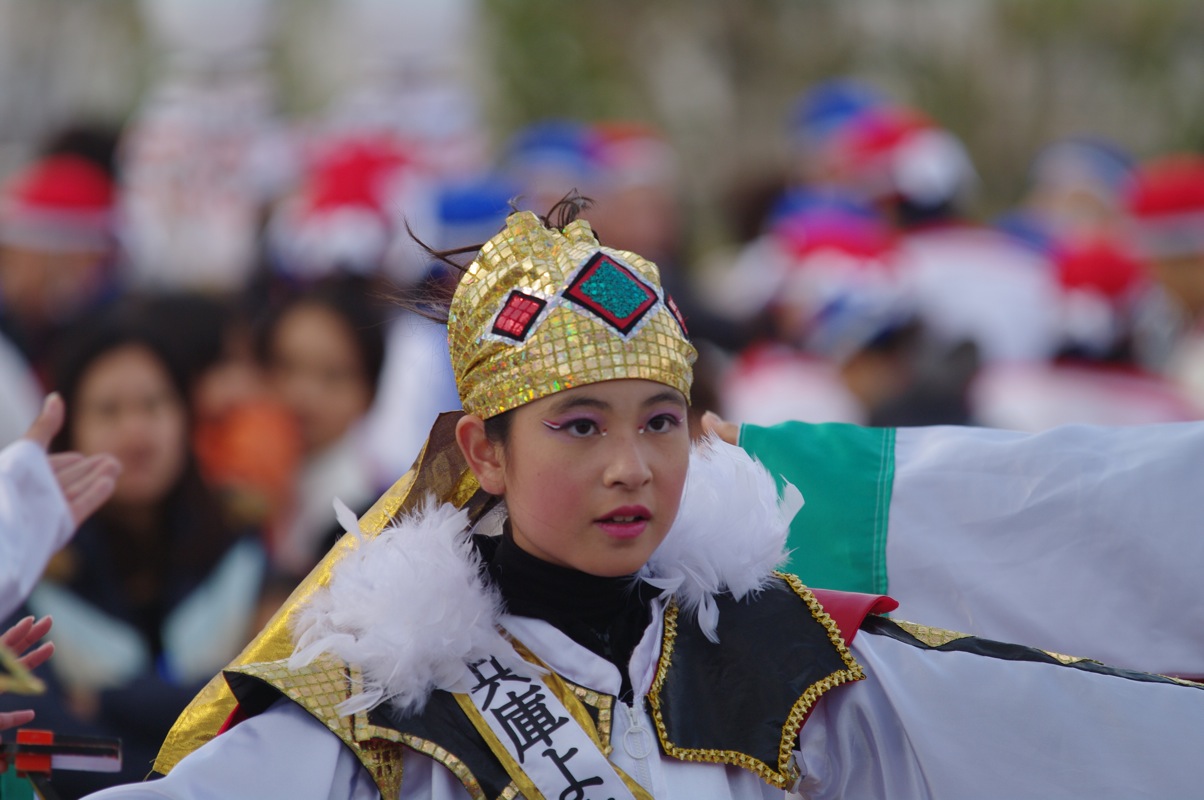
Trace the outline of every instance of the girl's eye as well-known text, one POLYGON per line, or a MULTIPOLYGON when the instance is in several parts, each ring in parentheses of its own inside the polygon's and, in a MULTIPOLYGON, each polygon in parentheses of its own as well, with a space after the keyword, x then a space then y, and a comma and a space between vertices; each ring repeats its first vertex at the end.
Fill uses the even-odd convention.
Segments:
POLYGON ((591 420, 580 419, 568 423, 566 427, 572 435, 584 437, 598 431, 598 425, 591 420))
POLYGON ((572 436, 578 438, 583 438, 598 433, 605 436, 605 431, 601 429, 598 423, 592 420, 582 418, 560 423, 555 423, 544 419, 543 424, 550 429, 556 431, 563 431, 572 436))
POLYGON ((674 415, 666 413, 655 416, 644 425, 642 430, 648 431, 654 433, 668 433, 680 424, 680 420, 674 415))

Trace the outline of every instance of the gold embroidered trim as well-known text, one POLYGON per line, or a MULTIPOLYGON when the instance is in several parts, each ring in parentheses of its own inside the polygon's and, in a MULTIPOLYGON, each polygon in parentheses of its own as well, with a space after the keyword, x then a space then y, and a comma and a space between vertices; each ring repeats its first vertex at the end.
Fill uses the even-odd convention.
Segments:
POLYGON ((1172 681, 1177 684, 1197 688, 1204 688, 1204 682, 1196 681, 1178 677, 1175 676, 1163 675, 1167 679, 1172 681))
MULTIPOLYGON (((925 644, 934 647, 939 647, 950 642, 965 638, 971 638, 973 634, 961 633, 894 619, 895 624, 925 644)), ((1085 657, 1073 656, 1039 648, 1032 648, 1067 666, 1072 666, 1085 663, 1091 663, 1108 666, 1096 659, 1085 657)), ((1168 680, 1177 684, 1197 688, 1204 688, 1204 683, 1157 673, 1148 673, 1168 680)))
MULTIPOLYGON (((939 647, 957 640, 971 637, 971 634, 964 633, 898 620, 893 620, 898 626, 923 643, 931 647, 939 647)), ((1068 657, 1051 653, 1049 654, 1060 660, 1068 657)))
POLYGON ((1046 650, 1042 650, 1040 651, 1055 659, 1064 665, 1072 665, 1093 660, 1083 657, 1077 657, 1046 650))
POLYGON ((596 709, 598 713, 597 731, 603 753, 609 756, 613 749, 611 742, 611 736, 613 720, 613 706, 615 700, 612 696, 579 686, 561 678, 564 684, 575 694, 579 701, 596 709))
POLYGON ((814 619, 823 625, 846 667, 836 671, 810 685, 794 704, 782 730, 776 769, 753 757, 736 751, 680 748, 669 741, 661 709, 660 693, 668 674, 677 632, 678 606, 673 600, 667 605, 664 615, 664 630, 661 656, 648 697, 659 740, 668 755, 683 761, 731 764, 752 771, 774 788, 787 789, 798 781, 798 768, 793 757, 794 743, 799 729, 807 714, 823 694, 844 683, 864 679, 864 672, 845 644, 835 623, 807 588, 793 575, 775 572, 775 576, 785 581, 806 604, 814 619))

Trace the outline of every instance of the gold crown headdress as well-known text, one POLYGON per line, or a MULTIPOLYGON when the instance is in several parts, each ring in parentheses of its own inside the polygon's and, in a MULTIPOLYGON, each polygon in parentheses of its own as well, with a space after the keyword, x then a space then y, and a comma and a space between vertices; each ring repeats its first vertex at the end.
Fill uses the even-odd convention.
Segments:
POLYGON ((652 380, 672 386, 688 397, 696 351, 688 340, 681 312, 661 288, 657 266, 634 253, 601 247, 587 222, 578 219, 559 231, 546 227, 531 211, 511 214, 503 231, 484 245, 460 282, 450 306, 448 325, 451 359, 464 411, 487 418, 562 390, 607 380, 633 378, 652 380))

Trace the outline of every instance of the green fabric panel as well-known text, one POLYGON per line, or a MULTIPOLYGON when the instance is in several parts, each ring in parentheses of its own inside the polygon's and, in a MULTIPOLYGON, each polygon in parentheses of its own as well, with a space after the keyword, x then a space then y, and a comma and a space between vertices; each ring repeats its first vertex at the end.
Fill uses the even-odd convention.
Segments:
POLYGON ((886 543, 894 469, 895 428, 868 428, 844 423, 821 423, 789 422, 770 427, 742 425, 739 444, 774 474, 780 488, 785 480, 798 487, 806 504, 791 523, 788 545, 794 550, 786 567, 806 584, 814 587, 882 594, 887 593, 886 543))
POLYGON ((0 800, 35 800, 34 790, 31 783, 27 779, 18 777, 15 767, 11 767, 6 771, 0 774, 0 800))

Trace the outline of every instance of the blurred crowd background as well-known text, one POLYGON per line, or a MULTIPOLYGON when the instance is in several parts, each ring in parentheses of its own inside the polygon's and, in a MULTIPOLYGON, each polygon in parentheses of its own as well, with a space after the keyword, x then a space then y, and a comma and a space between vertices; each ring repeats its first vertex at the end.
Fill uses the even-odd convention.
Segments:
MULTIPOLYGON (((41 726, 124 738, 127 780, 143 776, 166 729, 197 688, 241 648, 339 534, 330 504, 336 496, 360 513, 410 465, 437 413, 458 408, 442 327, 422 314, 422 302, 457 279, 422 248, 466 248, 495 234, 512 204, 541 213, 573 189, 594 200, 587 216, 603 243, 652 258, 700 349, 693 406, 761 425, 792 419, 891 426, 954 423, 1037 430, 1064 423, 1137 424, 1200 419, 1204 402, 1204 7, 1189 0, 917 0, 913 2, 557 2, 553 0, 0 0, 0 440, 21 435, 49 389, 64 394, 70 415, 58 448, 114 452, 125 466, 115 495, 51 564, 27 611, 54 615, 57 654, 43 670, 52 690, 36 702, 41 726)), ((61 774, 66 797, 117 779, 61 774)))

